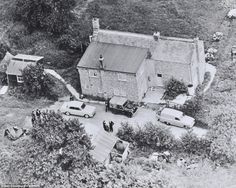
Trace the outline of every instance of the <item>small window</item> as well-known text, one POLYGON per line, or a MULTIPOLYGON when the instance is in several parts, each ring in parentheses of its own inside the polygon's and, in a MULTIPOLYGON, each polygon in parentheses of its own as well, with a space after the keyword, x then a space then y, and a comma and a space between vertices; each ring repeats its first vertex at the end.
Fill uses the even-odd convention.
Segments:
POLYGON ((176 117, 175 116, 175 120, 181 121, 180 120, 180 119, 176 117))
POLYGON ((118 76, 118 80, 121 81, 127 81, 126 75, 124 74, 120 74, 119 72, 118 76))
POLYGON ((22 76, 17 76, 17 82, 19 83, 23 83, 24 81, 22 76))
POLYGON ((162 74, 157 74, 157 77, 162 77, 162 74))

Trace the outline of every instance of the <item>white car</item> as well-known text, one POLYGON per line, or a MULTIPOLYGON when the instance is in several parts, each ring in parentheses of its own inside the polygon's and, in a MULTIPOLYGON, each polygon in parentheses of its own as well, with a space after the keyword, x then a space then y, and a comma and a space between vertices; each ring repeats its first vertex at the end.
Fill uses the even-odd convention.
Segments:
POLYGON ((183 112, 173 109, 169 108, 163 108, 162 110, 157 113, 157 120, 162 122, 168 125, 172 125, 185 128, 192 128, 195 123, 195 119, 186 115, 185 116, 183 112))
POLYGON ((96 108, 92 106, 88 105, 87 106, 84 102, 76 101, 72 101, 68 102, 65 102, 60 109, 60 113, 61 112, 67 115, 73 115, 82 116, 86 118, 92 117, 94 116, 96 112, 96 108))

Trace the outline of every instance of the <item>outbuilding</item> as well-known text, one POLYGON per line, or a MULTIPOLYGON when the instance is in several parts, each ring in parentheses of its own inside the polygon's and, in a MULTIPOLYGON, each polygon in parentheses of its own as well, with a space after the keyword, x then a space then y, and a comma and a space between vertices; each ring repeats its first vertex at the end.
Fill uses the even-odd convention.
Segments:
POLYGON ((8 85, 12 86, 16 86, 23 83, 22 71, 28 66, 31 65, 35 66, 37 64, 42 62, 43 61, 43 57, 42 56, 28 55, 23 54, 19 54, 15 56, 11 59, 11 60, 8 66, 6 71, 7 77, 8 85))

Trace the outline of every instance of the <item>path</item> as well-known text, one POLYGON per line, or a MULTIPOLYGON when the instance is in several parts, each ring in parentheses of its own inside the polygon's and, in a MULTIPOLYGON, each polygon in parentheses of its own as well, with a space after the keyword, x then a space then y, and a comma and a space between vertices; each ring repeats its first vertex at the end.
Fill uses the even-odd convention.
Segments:
POLYGON ((216 72, 216 67, 210 64, 206 63, 206 72, 210 72, 210 80, 205 88, 204 87, 204 92, 206 92, 210 87, 214 79, 216 72))
POLYGON ((69 84, 63 79, 65 78, 63 78, 55 71, 51 69, 44 69, 44 72, 53 76, 59 80, 64 84, 65 84, 65 85, 68 90, 76 99, 81 101, 80 96, 80 94, 69 84))

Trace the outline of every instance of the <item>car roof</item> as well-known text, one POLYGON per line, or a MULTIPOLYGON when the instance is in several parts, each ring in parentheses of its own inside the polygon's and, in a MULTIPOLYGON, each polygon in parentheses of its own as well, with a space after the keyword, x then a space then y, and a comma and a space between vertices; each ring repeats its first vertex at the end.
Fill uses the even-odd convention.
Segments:
POLYGON ((169 108, 164 108, 161 113, 164 114, 172 115, 176 117, 181 117, 183 114, 183 112, 173 109, 169 108))
POLYGON ((80 101, 71 101, 63 103, 68 106, 78 107, 82 107, 80 106, 84 103, 80 101))
POLYGON ((110 103, 111 104, 121 105, 121 106, 128 100, 126 98, 122 97, 115 96, 111 98, 110 103))

